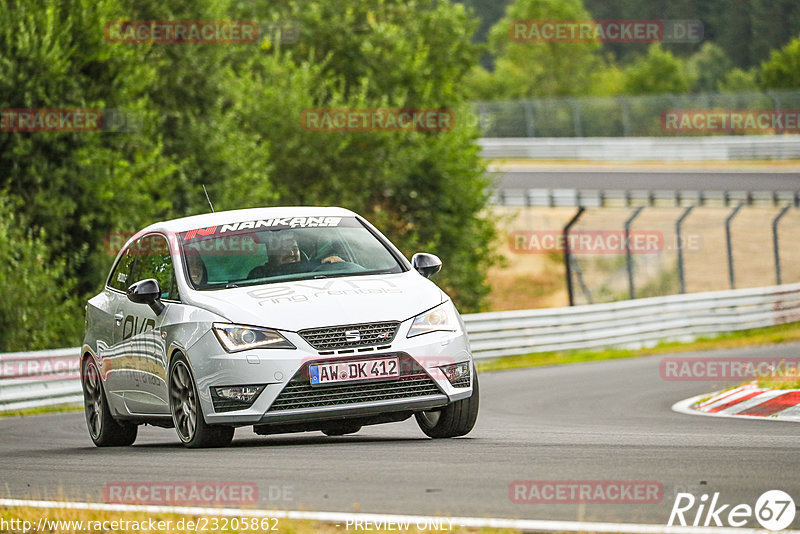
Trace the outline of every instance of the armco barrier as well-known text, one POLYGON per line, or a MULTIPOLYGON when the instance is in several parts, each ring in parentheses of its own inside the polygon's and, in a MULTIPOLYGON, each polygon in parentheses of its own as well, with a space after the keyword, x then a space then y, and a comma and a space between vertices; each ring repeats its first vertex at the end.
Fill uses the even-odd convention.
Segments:
POLYGON ((546 351, 614 347, 642 347, 670 340, 690 340, 698 336, 775 325, 800 320, 800 283, 780 286, 646 298, 619 302, 549 309, 481 313, 464 316, 474 356, 479 359, 546 351))
POLYGON ((41 351, 0 354, 0 410, 17 410, 61 404, 78 403, 82 401, 81 385, 79 379, 79 360, 80 348, 69 348, 41 351))
POLYGON ((739 136, 636 137, 536 138, 483 138, 479 140, 482 157, 486 159, 507 159, 609 161, 696 161, 777 160, 800 159, 800 135, 743 135, 739 136))
MULTIPOLYGON (((700 336, 800 321, 800 283, 779 286, 657 297, 610 303, 560 308, 481 313, 464 315, 473 353, 476 359, 482 359, 546 351, 616 347, 634 348, 654 345, 660 341, 678 340, 687 341, 700 336)), ((77 378, 78 347, 48 351, 0 354, 0 410, 21 409, 40 406, 81 402, 80 382, 77 378), (54 362, 63 362, 65 358, 73 363, 69 371, 65 371, 63 363, 59 369, 54 362)))

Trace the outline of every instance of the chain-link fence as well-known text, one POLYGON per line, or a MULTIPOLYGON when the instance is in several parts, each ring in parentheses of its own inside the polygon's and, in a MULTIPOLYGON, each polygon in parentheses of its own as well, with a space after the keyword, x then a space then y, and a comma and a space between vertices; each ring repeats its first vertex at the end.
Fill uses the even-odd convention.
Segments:
POLYGON ((705 94, 602 97, 556 98, 475 103, 481 126, 483 137, 630 137, 671 136, 676 134, 665 131, 662 124, 662 113, 678 110, 800 110, 800 91, 779 91, 736 93, 711 93, 705 94))

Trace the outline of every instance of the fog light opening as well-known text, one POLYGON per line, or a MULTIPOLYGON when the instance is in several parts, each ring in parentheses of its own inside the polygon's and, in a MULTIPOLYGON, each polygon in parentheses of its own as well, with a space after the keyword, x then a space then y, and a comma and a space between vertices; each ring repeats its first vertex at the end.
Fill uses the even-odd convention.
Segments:
POLYGON ((221 412, 239 410, 249 408, 264 389, 265 385, 248 385, 246 386, 232 386, 212 387, 211 390, 213 403, 216 411, 221 412))
POLYGON ((470 367, 469 361, 455 364, 440 367, 441 370, 450 383, 455 387, 469 387, 470 367))

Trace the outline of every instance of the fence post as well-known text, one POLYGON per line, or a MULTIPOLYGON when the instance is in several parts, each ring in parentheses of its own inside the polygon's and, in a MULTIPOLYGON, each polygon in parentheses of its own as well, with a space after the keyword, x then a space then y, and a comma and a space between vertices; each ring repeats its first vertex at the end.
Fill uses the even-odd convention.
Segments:
POLYGON ((567 290, 568 292, 569 306, 574 306, 574 301, 571 270, 570 259, 569 232, 571 228, 584 213, 585 209, 582 205, 575 214, 563 228, 564 248, 564 256, 567 290))
POLYGON ((532 104, 530 100, 523 100, 523 106, 525 114, 526 131, 527 137, 535 137, 535 133, 534 116, 532 104))
POLYGON ((739 203, 725 220, 725 225, 726 241, 728 261, 728 266, 730 285, 730 289, 735 289, 735 278, 732 248, 732 240, 730 227, 733 219, 744 205, 743 203, 739 203))
POLYGON ((633 274, 633 265, 632 256, 630 248, 630 228, 633 222, 638 216, 644 208, 644 206, 639 206, 629 218, 625 222, 624 228, 625 236, 626 271, 627 271, 629 295, 629 299, 633 300, 635 297, 635 290, 633 274))
POLYGON ((583 137, 582 127, 582 123, 579 104, 576 99, 570 99, 569 101, 573 111, 573 124, 575 132, 575 137, 583 137))
POLYGON ((631 130, 629 106, 626 98, 617 98, 620 103, 622 114, 623 137, 631 137, 631 130))
POLYGON ((777 285, 782 285, 782 277, 780 259, 778 225, 781 219, 787 213, 791 206, 792 205, 786 205, 781 210, 777 216, 773 219, 772 223, 773 245, 777 285))
POLYGON ((677 254, 678 270, 678 275, 681 295, 686 293, 684 265, 683 251, 682 230, 682 225, 695 206, 689 206, 678 219, 676 223, 677 254))

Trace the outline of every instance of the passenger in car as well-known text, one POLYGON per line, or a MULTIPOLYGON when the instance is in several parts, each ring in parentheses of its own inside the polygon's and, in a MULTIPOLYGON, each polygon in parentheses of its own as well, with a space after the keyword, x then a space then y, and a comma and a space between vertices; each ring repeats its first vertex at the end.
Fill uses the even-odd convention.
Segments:
POLYGON ((191 282, 198 289, 204 289, 208 281, 208 277, 207 268, 196 250, 190 249, 186 251, 187 268, 191 282))

